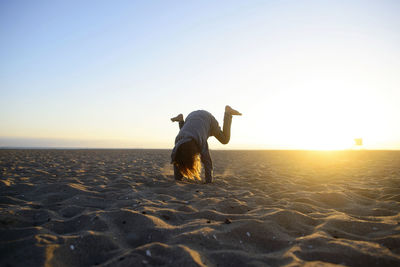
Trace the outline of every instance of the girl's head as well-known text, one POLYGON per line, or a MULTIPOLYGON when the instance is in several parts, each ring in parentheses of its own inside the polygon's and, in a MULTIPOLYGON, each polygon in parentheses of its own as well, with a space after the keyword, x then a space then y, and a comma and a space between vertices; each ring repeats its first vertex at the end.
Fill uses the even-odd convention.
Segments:
POLYGON ((201 164, 200 161, 199 149, 195 141, 191 140, 180 145, 177 149, 175 157, 174 164, 179 170, 182 175, 188 178, 193 179, 200 179, 201 164))

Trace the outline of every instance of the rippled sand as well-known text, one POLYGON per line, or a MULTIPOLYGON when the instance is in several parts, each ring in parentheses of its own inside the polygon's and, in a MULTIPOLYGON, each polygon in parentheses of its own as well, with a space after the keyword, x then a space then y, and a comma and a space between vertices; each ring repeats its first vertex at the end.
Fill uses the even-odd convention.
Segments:
POLYGON ((400 266, 400 152, 376 151, 319 152, 283 151, 213 151, 215 181, 212 185, 173 181, 168 150, 0 150, 0 266, 7 266, 158 266, 296 266, 301 265, 400 266))

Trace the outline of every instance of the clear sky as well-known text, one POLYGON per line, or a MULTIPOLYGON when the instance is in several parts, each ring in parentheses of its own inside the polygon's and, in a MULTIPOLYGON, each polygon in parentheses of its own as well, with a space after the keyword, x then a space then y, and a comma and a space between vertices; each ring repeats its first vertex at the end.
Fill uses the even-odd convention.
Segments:
POLYGON ((2 0, 0 4, 0 146, 116 147, 137 148, 171 148, 179 127, 168 119, 180 113, 186 114, 197 109, 207 109, 222 123, 224 105, 229 104, 243 113, 243 117, 234 117, 231 142, 224 147, 210 137, 210 148, 245 149, 331 149, 352 148, 354 138, 363 138, 365 149, 400 149, 400 1, 122 1, 22 1, 2 0))

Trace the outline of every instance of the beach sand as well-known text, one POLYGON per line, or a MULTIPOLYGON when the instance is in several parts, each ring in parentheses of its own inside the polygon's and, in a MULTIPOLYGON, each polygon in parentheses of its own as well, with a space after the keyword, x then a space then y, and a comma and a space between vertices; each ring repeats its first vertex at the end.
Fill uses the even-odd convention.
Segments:
POLYGON ((285 151, 211 151, 214 162, 214 184, 201 184, 174 181, 169 150, 0 150, 0 266, 270 266, 400 266, 400 151, 352 151, 330 152, 285 151))

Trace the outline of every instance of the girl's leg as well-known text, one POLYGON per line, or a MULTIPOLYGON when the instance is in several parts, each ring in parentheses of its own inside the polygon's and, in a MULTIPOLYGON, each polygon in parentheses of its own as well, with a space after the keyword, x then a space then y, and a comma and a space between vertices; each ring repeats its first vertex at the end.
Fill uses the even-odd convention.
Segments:
POLYGON ((223 144, 227 144, 230 140, 231 125, 232 121, 232 116, 235 115, 242 115, 241 113, 233 109, 229 106, 226 106, 225 109, 224 119, 223 126, 223 130, 221 131, 217 121, 217 127, 214 127, 214 136, 223 144))
POLYGON ((184 123, 184 119, 182 114, 180 114, 175 117, 171 118, 171 121, 174 122, 179 122, 179 129, 181 129, 183 127, 184 123))
POLYGON ((221 132, 221 128, 218 126, 217 130, 213 133, 217 140, 219 140, 222 144, 226 144, 229 142, 230 138, 230 131, 232 119, 232 115, 229 114, 225 112, 224 117, 223 125, 223 129, 221 132))

